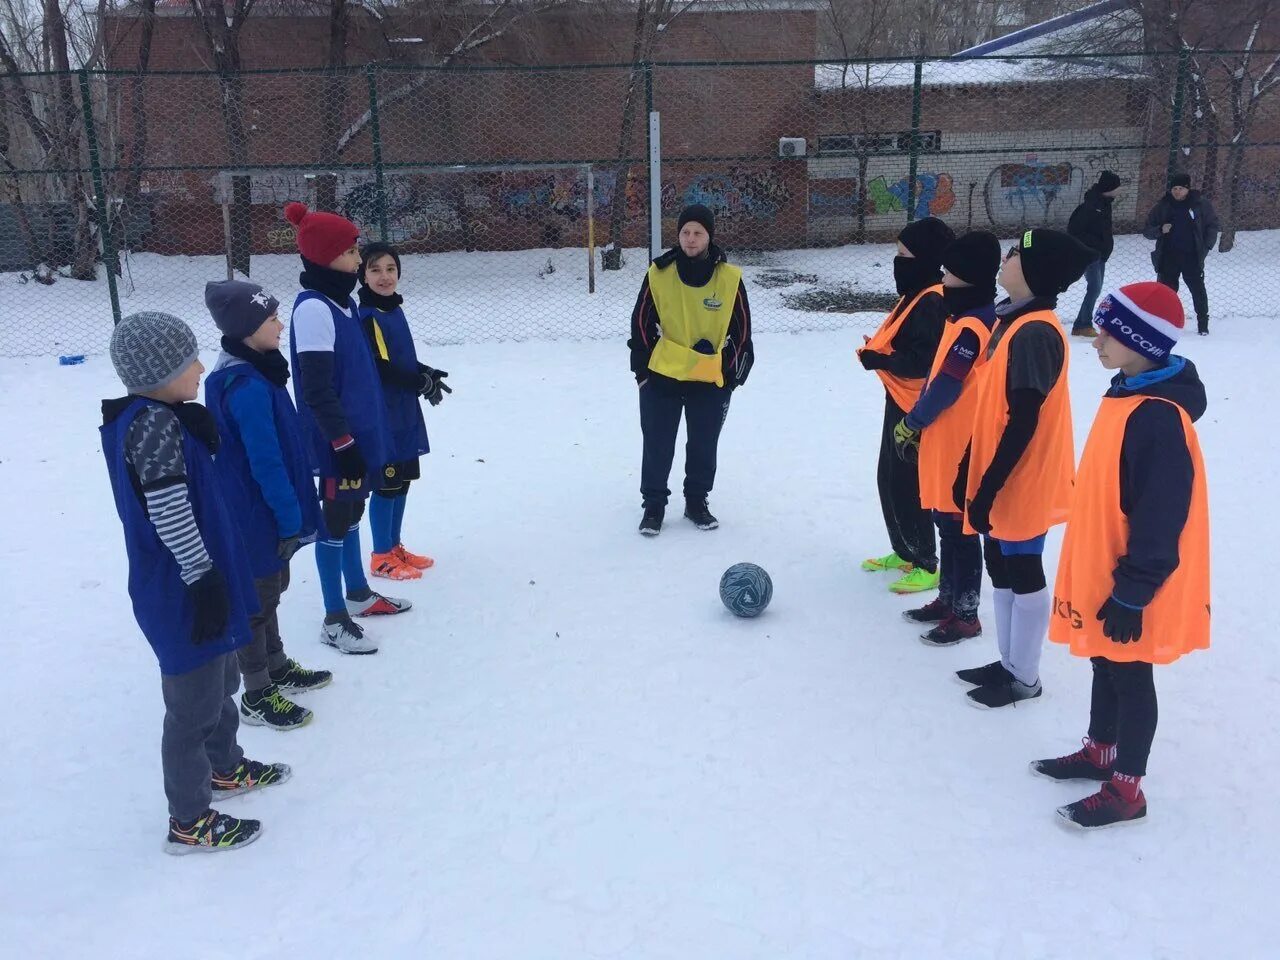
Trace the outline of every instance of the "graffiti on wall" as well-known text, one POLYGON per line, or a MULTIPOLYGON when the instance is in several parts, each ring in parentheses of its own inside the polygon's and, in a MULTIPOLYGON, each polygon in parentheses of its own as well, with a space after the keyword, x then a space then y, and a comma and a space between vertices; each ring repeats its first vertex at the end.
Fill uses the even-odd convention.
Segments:
MULTIPOLYGON (((952 175, 945 173, 923 173, 916 176, 917 185, 914 218, 921 218, 929 216, 942 216, 949 212, 956 203, 952 175)), ((884 175, 869 181, 867 190, 871 208, 869 212, 877 214, 905 211, 910 202, 908 177, 903 177, 892 184, 888 184, 884 175)))
POLYGON ((988 220, 994 226, 1016 226, 1030 224, 1043 224, 1063 221, 1080 201, 1086 188, 1084 172, 1069 161, 1040 162, 1030 155, 1025 161, 1000 163, 991 170, 985 181, 984 200, 988 220))
POLYGON ((719 218, 726 220, 744 219, 768 221, 774 219, 791 200, 791 190, 772 168, 758 168, 746 169, 731 167, 724 173, 708 173, 695 175, 682 190, 674 184, 664 183, 663 198, 663 212, 665 216, 676 216, 685 205, 704 204, 719 218), (670 184, 672 188, 669 195, 667 188, 670 184))

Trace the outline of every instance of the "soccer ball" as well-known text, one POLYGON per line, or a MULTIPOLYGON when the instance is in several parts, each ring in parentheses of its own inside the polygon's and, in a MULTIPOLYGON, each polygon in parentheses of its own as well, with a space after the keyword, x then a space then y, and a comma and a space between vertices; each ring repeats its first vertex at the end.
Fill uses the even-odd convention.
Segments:
POLYGON ((720 597, 726 608, 736 616, 743 618, 754 618, 764 612, 772 599, 773 585, 769 574, 761 567, 752 563, 737 563, 726 570, 720 582, 720 597))

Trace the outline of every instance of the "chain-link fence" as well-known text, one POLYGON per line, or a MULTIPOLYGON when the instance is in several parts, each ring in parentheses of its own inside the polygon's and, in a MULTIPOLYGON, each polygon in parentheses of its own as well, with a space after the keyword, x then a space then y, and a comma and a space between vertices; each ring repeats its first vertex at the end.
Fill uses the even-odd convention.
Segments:
MULTIPOLYGON (((756 330, 804 330, 872 322, 892 299, 891 242, 906 221, 933 214, 960 230, 983 228, 1008 238, 1030 225, 1062 226, 1104 169, 1124 181, 1112 208, 1117 242, 1107 269, 1108 283, 1153 278, 1152 242, 1140 234, 1173 169, 1186 171, 1216 206, 1224 231, 1204 267, 1215 321, 1271 313, 1279 291, 1260 282, 1280 252, 1280 94, 1197 75, 1187 54, 854 62, 652 63, 579 67, 438 69, 371 66, 339 71, 258 71, 239 74, 90 72, 1 76, 0 281, 11 305, 0 322, 0 355, 101 352, 116 316, 143 309, 167 309, 193 322, 207 346, 217 341, 203 305, 204 283, 235 273, 253 278, 288 303, 297 287, 298 256, 282 207, 291 199, 343 213, 358 223, 365 237, 396 242, 405 254, 402 290, 417 336, 426 342, 622 337, 653 239, 673 243, 675 218, 684 204, 703 202, 718 215, 717 239, 746 270, 756 330)), ((1064 320, 1074 313, 1084 292, 1083 281, 1061 299, 1064 320)))

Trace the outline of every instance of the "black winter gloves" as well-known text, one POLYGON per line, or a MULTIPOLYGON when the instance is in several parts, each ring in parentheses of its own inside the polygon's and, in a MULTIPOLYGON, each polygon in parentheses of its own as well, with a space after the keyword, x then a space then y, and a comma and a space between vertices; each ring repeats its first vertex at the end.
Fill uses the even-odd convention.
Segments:
POLYGON ((293 536, 282 538, 278 541, 278 557, 287 564, 301 547, 302 543, 298 534, 293 536))
POLYGON ((987 493, 981 486, 973 498, 967 504, 967 518, 970 526, 977 532, 981 534, 989 534, 991 530, 990 514, 994 499, 994 494, 987 493))
POLYGON ((343 479, 351 481, 362 480, 368 475, 369 467, 353 438, 349 443, 339 449, 335 449, 334 456, 339 475, 343 479))
POLYGON ((1104 635, 1116 643, 1124 644, 1140 641, 1142 634, 1143 609, 1126 606, 1111 596, 1097 613, 1097 619, 1102 622, 1104 635))
POLYGON ((423 364, 419 364, 419 369, 422 379, 419 394, 433 406, 437 406, 442 401, 444 393, 452 394, 451 388, 442 381, 449 376, 447 371, 437 370, 423 364))
POLYGON ((229 615, 229 602, 226 582, 219 570, 211 569, 187 588, 193 604, 193 621, 192 642, 197 645, 216 639, 226 628, 229 615))

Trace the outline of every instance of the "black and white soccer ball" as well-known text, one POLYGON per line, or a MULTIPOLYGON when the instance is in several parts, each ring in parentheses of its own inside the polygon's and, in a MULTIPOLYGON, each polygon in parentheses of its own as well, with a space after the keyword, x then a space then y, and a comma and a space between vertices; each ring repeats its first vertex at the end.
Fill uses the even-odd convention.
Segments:
POLYGON ((754 618, 763 613, 771 601, 773 593, 773 585, 769 574, 759 565, 744 562, 735 564, 726 570, 720 581, 720 597, 726 608, 736 616, 743 618, 754 618))

